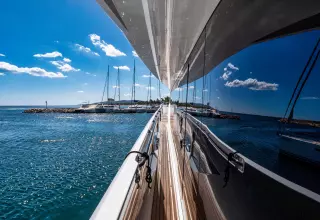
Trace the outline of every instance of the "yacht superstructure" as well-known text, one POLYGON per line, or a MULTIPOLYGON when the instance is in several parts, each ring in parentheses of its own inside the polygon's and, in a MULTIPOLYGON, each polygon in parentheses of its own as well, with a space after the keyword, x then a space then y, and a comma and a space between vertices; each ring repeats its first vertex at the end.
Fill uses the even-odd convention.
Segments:
MULTIPOLYGON (((202 122, 195 117, 198 113, 220 115, 216 110, 206 110, 198 111, 187 106, 188 99, 184 111, 180 110, 174 105, 161 105, 152 117, 124 161, 116 176, 93 214, 91 219, 270 219, 319 219, 320 197, 319 190, 306 184, 298 183, 290 175, 282 176, 259 165, 235 150, 218 137, 202 122)), ((121 1, 107 0, 97 0, 101 6, 125 34, 139 56, 155 76, 171 90, 190 83, 204 76, 213 68, 225 59, 244 48, 256 43, 303 31, 318 28, 320 24, 320 2, 309 0, 304 1, 292 0, 273 1, 219 0, 203 0, 196 3, 191 0, 178 1, 142 0, 121 1)))

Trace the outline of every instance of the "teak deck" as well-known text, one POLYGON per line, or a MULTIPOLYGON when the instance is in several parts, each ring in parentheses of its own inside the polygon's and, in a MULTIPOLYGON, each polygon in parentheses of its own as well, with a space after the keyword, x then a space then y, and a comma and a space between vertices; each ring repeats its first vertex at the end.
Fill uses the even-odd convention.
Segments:
MULTIPOLYGON (((154 220, 173 219, 173 220, 178 219, 178 214, 175 188, 173 183, 172 170, 170 159, 168 136, 168 131, 167 127, 168 123, 168 117, 165 110, 159 123, 160 133, 159 137, 158 160, 156 174, 154 175, 151 189, 148 188, 146 183, 144 180, 144 172, 142 172, 141 179, 139 187, 135 187, 132 192, 127 208, 125 212, 124 219, 150 219, 154 220)), ((186 219, 206 219, 203 203, 198 192, 199 188, 197 184, 198 180, 198 175, 193 172, 189 164, 188 158, 185 153, 184 148, 180 148, 180 137, 178 127, 173 115, 170 118, 174 146, 178 161, 179 183, 181 188, 183 201, 185 209, 185 215, 186 219)), ((220 219, 217 214, 213 219, 220 219)))
POLYGON ((155 182, 155 186, 154 184, 155 190, 153 200, 152 213, 151 220, 173 219, 177 219, 177 212, 176 205, 174 188, 172 183, 171 168, 168 142, 167 137, 167 116, 163 114, 162 120, 160 123, 160 138, 158 162, 158 167, 155 182))

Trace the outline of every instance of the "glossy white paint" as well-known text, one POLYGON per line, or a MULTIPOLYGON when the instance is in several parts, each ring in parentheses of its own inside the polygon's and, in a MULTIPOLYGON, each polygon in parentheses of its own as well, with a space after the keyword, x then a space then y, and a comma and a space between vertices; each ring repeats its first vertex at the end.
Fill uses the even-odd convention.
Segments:
MULTIPOLYGON (((127 195, 129 191, 137 165, 137 163, 135 160, 136 154, 130 154, 123 163, 119 170, 97 207, 90 219, 95 220, 114 220, 119 219, 122 210, 126 200, 127 195)), ((142 132, 132 148, 131 151, 139 151, 147 135, 149 129, 151 128, 153 120, 159 111, 160 107, 154 114, 149 121, 142 132)))

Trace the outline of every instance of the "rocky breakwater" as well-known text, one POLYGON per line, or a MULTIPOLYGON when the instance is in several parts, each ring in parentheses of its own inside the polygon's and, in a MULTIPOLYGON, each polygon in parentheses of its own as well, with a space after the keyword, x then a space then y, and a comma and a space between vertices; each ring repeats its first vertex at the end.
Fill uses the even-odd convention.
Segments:
POLYGON ((76 113, 76 109, 74 108, 46 108, 48 109, 44 108, 34 108, 30 109, 24 110, 24 113, 76 113))

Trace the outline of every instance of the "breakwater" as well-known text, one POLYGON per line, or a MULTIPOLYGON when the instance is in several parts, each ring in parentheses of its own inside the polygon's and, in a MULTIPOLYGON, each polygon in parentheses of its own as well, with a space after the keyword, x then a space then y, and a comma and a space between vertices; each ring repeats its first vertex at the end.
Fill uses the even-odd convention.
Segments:
POLYGON ((103 111, 100 109, 97 111, 86 111, 82 109, 74 108, 33 108, 31 109, 27 109, 22 112, 27 113, 153 113, 158 109, 148 109, 144 110, 138 109, 117 109, 113 110, 103 111))

